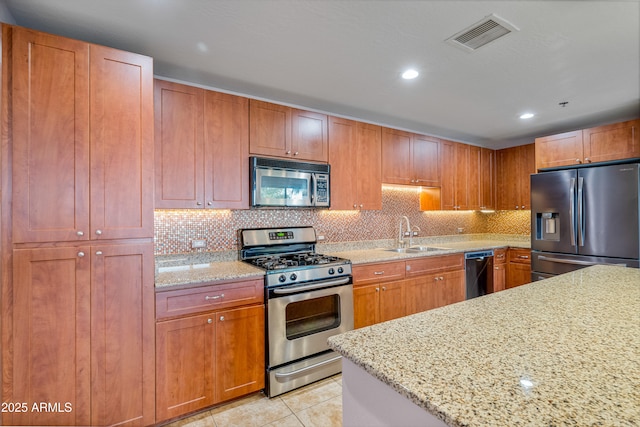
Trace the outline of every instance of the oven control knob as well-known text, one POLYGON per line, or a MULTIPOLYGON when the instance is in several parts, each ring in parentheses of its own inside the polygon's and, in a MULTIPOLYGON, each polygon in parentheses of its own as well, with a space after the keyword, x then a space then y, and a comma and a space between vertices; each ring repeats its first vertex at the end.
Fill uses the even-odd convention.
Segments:
POLYGON ((290 280, 295 281, 297 279, 297 275, 294 273, 293 272, 290 276, 290 280))
POLYGON ((344 272, 344 269, 342 267, 338 267, 338 273, 340 273, 340 274, 344 272))
POLYGON ((283 274, 281 274, 278 279, 280 283, 281 281, 282 283, 286 281, 286 276, 283 274))
POLYGON ((335 272, 334 268, 329 268, 328 273, 328 274, 332 275, 336 273, 335 272))

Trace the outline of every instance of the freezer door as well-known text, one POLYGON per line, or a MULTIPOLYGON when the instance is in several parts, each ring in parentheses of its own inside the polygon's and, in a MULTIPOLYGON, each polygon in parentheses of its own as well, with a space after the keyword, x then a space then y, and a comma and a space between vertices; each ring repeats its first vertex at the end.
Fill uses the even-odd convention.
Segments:
POLYGON ((588 168, 578 170, 577 210, 578 214, 578 253, 584 255, 636 259, 640 258, 640 224, 638 211, 639 207, 639 164, 627 164, 588 168))
POLYGON ((531 175, 531 207, 532 223, 531 248, 534 250, 564 253, 577 253, 577 244, 575 207, 575 197, 577 190, 577 170, 560 170, 562 171, 545 172, 531 175))

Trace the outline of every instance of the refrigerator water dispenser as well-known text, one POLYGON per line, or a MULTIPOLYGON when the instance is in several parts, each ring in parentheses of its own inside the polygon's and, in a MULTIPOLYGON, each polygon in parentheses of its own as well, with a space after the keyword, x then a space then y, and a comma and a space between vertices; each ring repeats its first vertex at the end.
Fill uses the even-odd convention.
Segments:
POLYGON ((536 240, 556 241, 560 241, 559 213, 555 212, 542 212, 536 214, 536 240))

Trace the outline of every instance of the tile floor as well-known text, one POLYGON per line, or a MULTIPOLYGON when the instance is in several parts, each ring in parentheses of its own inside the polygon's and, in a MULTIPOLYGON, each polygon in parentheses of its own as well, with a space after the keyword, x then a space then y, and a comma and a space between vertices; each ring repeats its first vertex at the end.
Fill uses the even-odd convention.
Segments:
POLYGON ((233 402, 169 424, 163 427, 229 427, 233 426, 244 427, 342 427, 342 379, 340 374, 270 399, 263 394, 255 394, 233 402))

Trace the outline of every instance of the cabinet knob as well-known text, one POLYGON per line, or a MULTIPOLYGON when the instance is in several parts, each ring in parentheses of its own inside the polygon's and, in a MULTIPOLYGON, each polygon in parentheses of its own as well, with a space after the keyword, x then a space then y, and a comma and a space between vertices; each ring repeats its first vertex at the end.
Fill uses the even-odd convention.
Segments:
POLYGON ((202 202, 196 202, 197 207, 198 206, 202 206, 202 202))
POLYGON ((525 207, 524 204, 523 206, 522 204, 521 209, 523 209, 524 211, 525 207))
POLYGON ((580 164, 581 163, 582 163, 581 159, 577 158, 576 161, 576 163, 580 164))
POLYGON ((96 251, 96 253, 95 254, 99 256, 103 254, 103 252, 101 251, 96 251))
POLYGON ((376 288, 375 291, 378 292, 381 290, 378 288, 376 288))
POLYGON ((84 234, 84 232, 82 231, 78 231, 76 232, 77 236, 83 236, 84 234))
POLYGON ((212 201, 208 201, 207 204, 209 206, 213 205, 213 202, 212 201))
POLYGON ((224 316, 220 316, 219 320, 222 321, 226 320, 225 319, 224 316))
POLYGON ((297 150, 294 154, 294 155, 298 155, 299 153, 297 150))
POLYGON ((383 291, 386 291, 386 287, 384 285, 382 288, 383 291))
POLYGON ((519 208, 519 206, 516 205, 515 208, 517 211, 519 208))
POLYGON ((101 235, 103 234, 102 230, 99 229, 95 231, 96 236, 97 235, 101 235))
POLYGON ((291 153, 290 149, 289 151, 286 151, 287 156, 288 155, 292 154, 291 153))
POLYGON ((586 161, 584 162, 591 163, 591 159, 588 157, 584 159, 586 161))
POLYGON ((208 320, 207 318, 207 323, 210 324, 213 322, 211 318, 209 318, 208 320))
POLYGON ((79 252, 78 252, 77 256, 82 258, 83 257, 85 256, 85 253, 81 251, 79 252))

